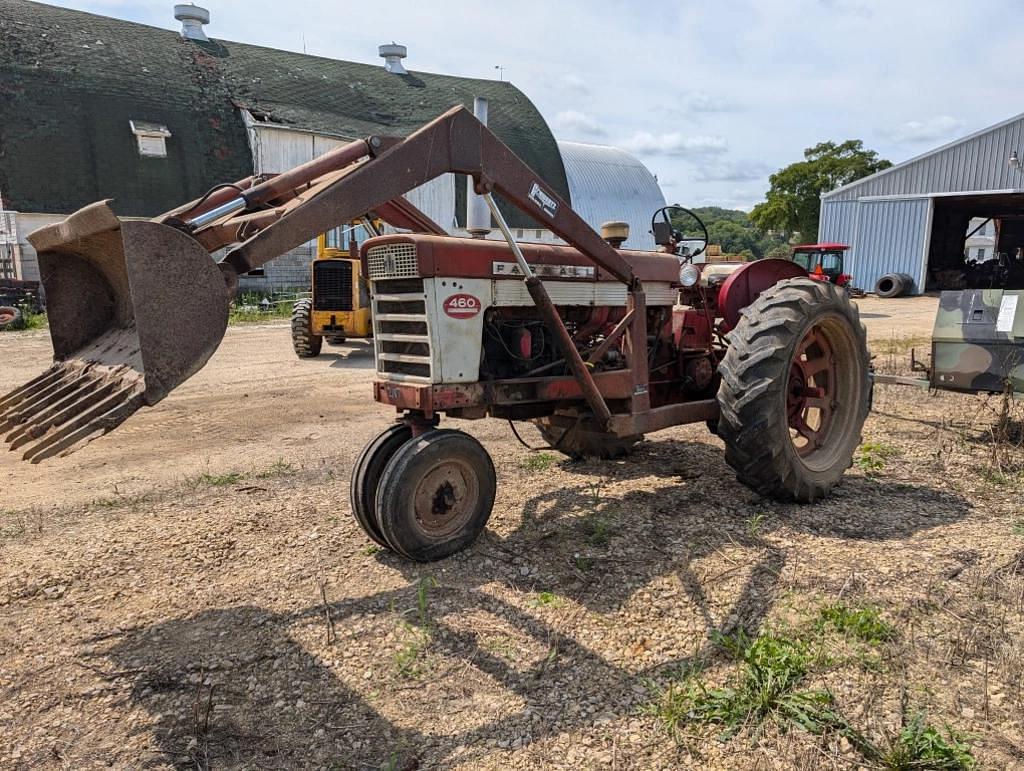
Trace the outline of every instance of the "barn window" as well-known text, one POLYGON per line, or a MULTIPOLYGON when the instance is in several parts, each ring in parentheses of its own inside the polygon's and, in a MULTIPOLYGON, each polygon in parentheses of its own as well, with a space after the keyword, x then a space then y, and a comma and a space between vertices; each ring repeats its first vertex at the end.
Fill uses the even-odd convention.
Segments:
POLYGON ((132 133, 136 136, 139 155, 145 157, 153 157, 160 158, 167 157, 166 141, 172 134, 166 127, 160 124, 143 121, 130 120, 130 126, 132 133))

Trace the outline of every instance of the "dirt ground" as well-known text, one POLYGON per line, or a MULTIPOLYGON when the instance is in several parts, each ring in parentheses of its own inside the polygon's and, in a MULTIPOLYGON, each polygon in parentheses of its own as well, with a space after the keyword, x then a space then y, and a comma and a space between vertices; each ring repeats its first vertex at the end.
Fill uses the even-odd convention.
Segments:
MULTIPOLYGON (((982 768, 1024 767, 1024 493, 1018 456, 990 442, 998 400, 880 386, 864 433, 865 449, 833 498, 807 507, 762 500, 734 480, 718 442, 701 424, 656 433, 628 460, 572 462, 528 452, 498 420, 460 424, 488 447, 499 474, 498 496, 487 532, 470 550, 438 564, 414 565, 374 548, 349 515, 348 478, 356 454, 393 416, 371 400, 372 349, 361 341, 330 349, 317 360, 296 360, 284 324, 233 326, 209 365, 168 398, 76 454, 34 466, 0 455, 0 766, 19 768, 166 767, 321 768, 849 768, 864 761, 844 738, 747 728, 723 743, 714 732, 672 737, 658 717, 659 694, 697 662, 724 683, 735 669, 711 633, 797 628, 815 618, 821 605, 837 600, 877 608, 898 633, 865 653, 845 645, 811 676, 861 730, 878 741, 900 729, 901 716, 918 710, 966 735, 982 768)), ((877 359, 892 368, 930 334, 935 298, 859 301, 877 359)), ((0 334, 0 393, 42 371, 51 356, 46 332, 0 334)))

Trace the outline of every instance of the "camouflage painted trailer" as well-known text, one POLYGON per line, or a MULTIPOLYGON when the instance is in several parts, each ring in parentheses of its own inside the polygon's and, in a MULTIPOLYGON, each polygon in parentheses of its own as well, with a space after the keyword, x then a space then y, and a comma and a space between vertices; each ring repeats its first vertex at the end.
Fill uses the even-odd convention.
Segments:
POLYGON ((927 378, 918 378, 873 374, 874 383, 909 385, 970 393, 1002 393, 1008 389, 1024 397, 1024 290, 984 289, 968 289, 942 292, 932 335, 930 367, 912 365, 915 370, 926 372, 927 378))
POLYGON ((1024 393, 1024 290, 981 289, 942 292, 932 337, 932 362, 930 374, 931 387, 968 392, 1003 392, 1009 384, 1013 391, 1024 393))

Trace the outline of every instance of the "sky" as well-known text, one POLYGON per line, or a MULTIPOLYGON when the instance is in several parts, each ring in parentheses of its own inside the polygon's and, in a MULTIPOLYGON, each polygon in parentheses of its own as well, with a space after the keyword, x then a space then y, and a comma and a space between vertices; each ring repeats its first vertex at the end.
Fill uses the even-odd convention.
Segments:
MULTIPOLYGON (((210 37, 377 64, 377 45, 394 41, 408 46, 407 69, 512 81, 536 104, 559 139, 615 145, 636 154, 657 176, 668 201, 688 206, 716 205, 747 210, 763 199, 771 172, 802 158, 803 150, 822 141, 856 139, 896 163, 1021 112, 1023 103, 1008 98, 1018 90, 1015 25, 1020 0, 708 0, 632 2, 621 0, 517 0, 509 3, 388 0, 379 3, 299 0, 201 0, 211 13, 210 37)), ((178 30, 171 0, 59 0, 53 4, 178 30)))

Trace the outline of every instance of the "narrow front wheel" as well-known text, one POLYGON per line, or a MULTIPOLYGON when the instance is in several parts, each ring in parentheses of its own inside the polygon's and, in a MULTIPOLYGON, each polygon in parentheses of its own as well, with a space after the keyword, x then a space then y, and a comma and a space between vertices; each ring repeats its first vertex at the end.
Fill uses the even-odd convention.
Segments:
POLYGON ((460 431, 450 430, 431 430, 403 444, 387 464, 380 479, 376 504, 377 523, 382 536, 394 550, 415 561, 426 562, 445 558, 469 546, 484 529, 491 514, 496 490, 496 474, 489 455, 476 439, 460 431))
POLYGON ((377 544, 388 549, 392 549, 378 528, 376 516, 376 501, 380 480, 385 467, 400 447, 412 438, 411 428, 403 423, 397 423, 386 429, 365 446, 354 465, 350 485, 350 502, 353 515, 363 531, 377 544))

